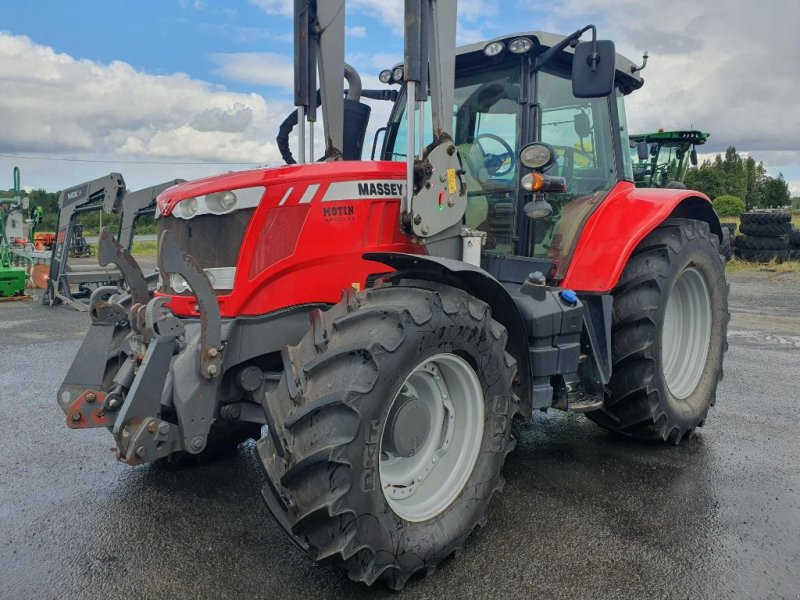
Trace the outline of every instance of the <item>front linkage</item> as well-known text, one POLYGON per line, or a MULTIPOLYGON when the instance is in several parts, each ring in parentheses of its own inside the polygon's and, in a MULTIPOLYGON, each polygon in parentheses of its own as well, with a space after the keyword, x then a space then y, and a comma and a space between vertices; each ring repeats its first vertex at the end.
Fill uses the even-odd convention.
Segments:
POLYGON ((222 323, 218 304, 208 278, 192 256, 181 251, 167 230, 162 235, 159 247, 159 271, 164 278, 176 272, 186 280, 197 300, 199 320, 179 319, 164 307, 167 298, 154 296, 135 258, 104 228, 99 241, 98 261, 102 267, 112 263, 118 267, 129 286, 131 293, 122 295, 113 287, 98 288, 92 295, 90 301, 91 326, 58 392, 58 402, 67 417, 67 425, 74 429, 97 427, 110 428, 117 443, 117 458, 132 465, 158 460, 178 451, 196 454, 205 450, 216 407, 222 371, 222 323), (161 419, 163 406, 173 407, 177 423, 161 419), (177 379, 182 385, 172 385, 177 379))

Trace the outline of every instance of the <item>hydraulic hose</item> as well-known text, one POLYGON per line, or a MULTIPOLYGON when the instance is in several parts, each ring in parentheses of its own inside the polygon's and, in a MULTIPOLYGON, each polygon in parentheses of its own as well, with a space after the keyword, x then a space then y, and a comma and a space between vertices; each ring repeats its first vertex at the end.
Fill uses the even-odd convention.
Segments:
MULTIPOLYGON (((278 134, 276 137, 276 142, 282 158, 287 165, 296 164, 289 145, 289 137, 298 121, 298 112, 295 108, 280 125, 278 134)), ((349 86, 346 97, 349 100, 356 102, 360 100, 362 93, 362 84, 361 79, 356 70, 348 64, 345 64, 344 77, 349 86)), ((318 106, 321 102, 321 92, 317 89, 315 105, 318 106)))

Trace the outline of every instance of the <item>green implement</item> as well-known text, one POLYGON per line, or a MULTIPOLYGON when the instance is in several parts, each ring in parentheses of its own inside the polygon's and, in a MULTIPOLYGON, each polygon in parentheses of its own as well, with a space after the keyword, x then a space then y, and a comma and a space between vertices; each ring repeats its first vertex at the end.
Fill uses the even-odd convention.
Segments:
POLYGON ((13 266, 11 248, 14 234, 21 229, 23 212, 27 207, 27 198, 22 199, 20 187, 19 169, 14 167, 14 197, 0 199, 0 298, 23 295, 25 291, 25 285, 27 277, 26 269, 13 266))
POLYGON ((634 179, 636 187, 657 188, 685 188, 684 180, 689 165, 697 166, 696 146, 704 144, 711 134, 696 130, 666 131, 661 130, 655 133, 633 134, 629 136, 634 179))

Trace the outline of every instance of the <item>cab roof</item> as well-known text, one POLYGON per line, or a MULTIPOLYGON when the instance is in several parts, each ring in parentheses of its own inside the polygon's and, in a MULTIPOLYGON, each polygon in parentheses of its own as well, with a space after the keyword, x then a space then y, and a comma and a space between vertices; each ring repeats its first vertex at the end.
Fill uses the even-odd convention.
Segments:
MULTIPOLYGON (((528 38, 534 43, 530 52, 536 55, 540 54, 564 40, 565 36, 548 32, 533 31, 510 34, 506 34, 502 36, 463 46, 456 48, 456 57, 476 53, 483 53, 483 49, 492 42, 503 42, 507 45, 511 40, 522 37, 528 38)), ((616 52, 616 73, 615 77, 617 84, 621 86, 623 93, 627 94, 641 87, 644 81, 639 72, 631 72, 637 64, 620 54, 616 52)), ((564 61, 572 58, 567 56, 573 54, 573 49, 568 46, 562 51, 564 61)), ((510 53, 506 48, 505 53, 510 53)))

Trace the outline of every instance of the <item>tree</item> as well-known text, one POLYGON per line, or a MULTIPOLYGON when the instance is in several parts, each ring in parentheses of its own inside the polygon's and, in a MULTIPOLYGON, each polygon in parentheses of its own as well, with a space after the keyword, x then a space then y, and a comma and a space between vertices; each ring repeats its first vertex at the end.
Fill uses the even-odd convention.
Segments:
POLYGON ((714 199, 713 204, 715 210, 719 216, 728 217, 739 217, 746 209, 744 201, 737 197, 729 195, 723 195, 714 199))
POLYGON ((698 167, 689 169, 685 180, 688 188, 700 191, 712 198, 723 196, 732 196, 742 199, 747 209, 766 207, 786 206, 790 201, 788 186, 780 173, 777 178, 769 177, 762 162, 758 162, 751 156, 743 158, 733 146, 728 146, 724 155, 717 154, 713 160, 706 160, 698 167))
POLYGON ((777 178, 768 177, 765 183, 762 198, 762 206, 767 207, 781 207, 789 205, 791 198, 788 185, 781 172, 777 178))

